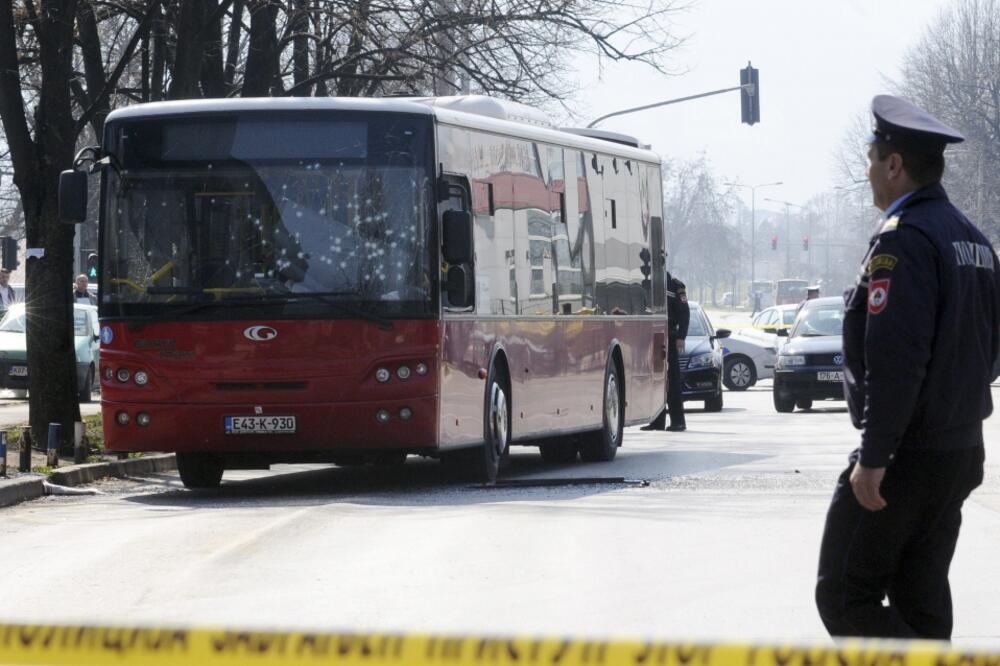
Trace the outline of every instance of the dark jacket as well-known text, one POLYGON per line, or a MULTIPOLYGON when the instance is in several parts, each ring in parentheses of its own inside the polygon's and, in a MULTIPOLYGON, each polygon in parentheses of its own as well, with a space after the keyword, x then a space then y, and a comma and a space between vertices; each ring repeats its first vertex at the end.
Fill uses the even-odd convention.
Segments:
POLYGON ((668 336, 672 340, 685 339, 687 335, 690 317, 690 311, 688 303, 685 284, 668 273, 667 279, 668 336))
POLYGON ((947 450, 982 445, 982 421, 991 414, 990 379, 1000 343, 1000 279, 997 257, 985 236, 950 203, 940 183, 918 189, 880 228, 873 237, 856 285, 847 293, 844 328, 845 390, 853 423, 863 431, 859 462, 867 467, 885 467, 899 447, 947 450))

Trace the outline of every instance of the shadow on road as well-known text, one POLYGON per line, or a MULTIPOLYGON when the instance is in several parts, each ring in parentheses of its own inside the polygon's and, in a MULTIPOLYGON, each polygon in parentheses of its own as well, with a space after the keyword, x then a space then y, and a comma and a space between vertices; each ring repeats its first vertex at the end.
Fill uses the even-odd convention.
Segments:
MULTIPOLYGON (((393 467, 352 467, 280 465, 267 472, 229 472, 220 488, 212 490, 189 490, 182 487, 178 477, 171 475, 148 476, 154 484, 163 486, 164 491, 126 496, 125 501, 156 507, 214 508, 336 504, 341 503, 380 506, 457 506, 474 504, 531 501, 561 502, 629 488, 642 493, 641 488, 619 483, 600 483, 566 486, 518 487, 482 487, 457 478, 454 471, 436 461, 417 459, 411 456, 405 465, 393 467)), ((594 477, 618 477, 651 481, 715 470, 765 457, 761 455, 684 450, 658 451, 633 451, 609 463, 552 464, 544 462, 536 452, 530 450, 511 454, 509 467, 501 473, 501 479, 537 480, 542 479, 580 479, 594 477)))

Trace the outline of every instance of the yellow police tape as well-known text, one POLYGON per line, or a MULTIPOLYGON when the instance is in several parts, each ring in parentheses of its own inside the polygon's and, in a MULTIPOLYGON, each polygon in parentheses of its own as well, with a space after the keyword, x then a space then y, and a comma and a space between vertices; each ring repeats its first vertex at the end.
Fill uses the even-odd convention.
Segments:
POLYGON ((334 663, 349 666, 417 666, 425 664, 453 666, 511 666, 524 664, 544 666, 1000 666, 1000 653, 960 652, 943 643, 923 642, 902 643, 852 640, 835 645, 815 646, 606 641, 538 638, 499 638, 382 634, 283 633, 202 628, 194 629, 18 625, 0 625, 0 664, 101 665, 118 663, 133 666, 172 664, 191 666, 209 665, 334 663))

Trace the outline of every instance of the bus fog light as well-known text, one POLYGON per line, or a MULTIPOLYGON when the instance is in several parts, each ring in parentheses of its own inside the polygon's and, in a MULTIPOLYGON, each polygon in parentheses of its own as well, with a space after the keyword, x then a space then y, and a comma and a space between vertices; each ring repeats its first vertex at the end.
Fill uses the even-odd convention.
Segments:
POLYGON ((110 367, 104 367, 102 373, 105 380, 110 381, 114 378, 114 370, 110 367))
POLYGON ((150 425, 151 418, 149 414, 144 412, 140 412, 136 417, 136 423, 140 426, 144 427, 150 425))
POLYGON ((378 368, 375 374, 375 377, 378 382, 384 383, 390 380, 391 374, 389 370, 385 368, 378 368))
POLYGON ((406 380, 411 376, 411 372, 408 366, 400 366, 397 370, 397 376, 402 380, 406 380))
POLYGON ((118 381, 123 382, 127 382, 130 378, 130 371, 126 368, 118 368, 116 375, 118 381))
POLYGON ((421 376, 426 375, 428 371, 428 366, 424 363, 418 363, 415 368, 416 373, 421 376))
POLYGON ((407 421, 411 419, 413 414, 411 409, 405 407, 400 409, 399 414, 400 420, 407 421))
POLYGON ((389 422, 390 418, 390 413, 384 409, 380 409, 376 414, 376 420, 380 423, 384 424, 389 422))
POLYGON ((142 386, 148 384, 148 374, 144 371, 139 371, 135 372, 134 376, 134 380, 136 384, 142 386))
POLYGON ((121 411, 116 414, 116 422, 121 426, 125 426, 129 424, 130 420, 128 413, 124 411, 121 411))

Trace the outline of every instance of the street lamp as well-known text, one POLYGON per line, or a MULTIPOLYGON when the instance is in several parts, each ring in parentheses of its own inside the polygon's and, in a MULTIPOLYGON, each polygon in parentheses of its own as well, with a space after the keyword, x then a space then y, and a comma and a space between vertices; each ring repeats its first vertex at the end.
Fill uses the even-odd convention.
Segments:
POLYGON ((782 181, 752 185, 747 185, 736 182, 731 182, 723 183, 729 186, 749 189, 751 192, 752 205, 751 224, 751 271, 750 296, 752 313, 756 313, 756 307, 757 303, 753 293, 755 277, 755 193, 757 188, 784 185, 782 181))

